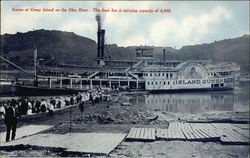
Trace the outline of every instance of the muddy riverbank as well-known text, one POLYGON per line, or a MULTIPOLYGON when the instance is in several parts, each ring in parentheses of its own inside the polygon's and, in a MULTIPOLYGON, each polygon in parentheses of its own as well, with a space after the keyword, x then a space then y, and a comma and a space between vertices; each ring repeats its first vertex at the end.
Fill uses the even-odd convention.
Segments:
MULTIPOLYGON (((114 95, 120 97, 114 100, 116 101, 95 103, 93 106, 90 101, 86 102, 83 113, 81 113, 77 104, 66 108, 55 111, 53 117, 51 117, 46 113, 22 116, 17 126, 20 127, 32 124, 49 125, 53 125, 54 127, 41 133, 50 133, 61 134, 70 132, 75 133, 95 132, 128 133, 132 127, 147 127, 168 128, 169 122, 177 120, 190 121, 196 121, 207 122, 211 121, 216 122, 237 122, 249 123, 249 111, 227 111, 200 113, 195 114, 177 113, 155 110, 151 110, 134 105, 130 100, 135 95, 114 95)), ((149 143, 141 142, 122 142, 115 150, 110 153, 110 157, 219 157, 245 157, 249 155, 248 146, 244 145, 224 145, 213 142, 204 143, 200 142, 172 141, 158 141, 149 143)), ((2 156, 20 156, 25 157, 40 156, 44 157, 59 156, 88 156, 90 155, 75 153, 67 153, 57 150, 30 147, 26 146, 26 147, 12 149, 11 151, 1 150, 0 152, 2 156)), ((3 120, 0 120, 1 124, 0 130, 5 132, 5 127, 3 124, 3 120)))

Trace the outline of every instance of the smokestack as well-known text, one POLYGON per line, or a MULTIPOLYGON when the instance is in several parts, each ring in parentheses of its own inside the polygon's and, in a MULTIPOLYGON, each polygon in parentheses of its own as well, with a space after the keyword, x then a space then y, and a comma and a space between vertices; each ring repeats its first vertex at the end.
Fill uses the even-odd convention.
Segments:
POLYGON ((100 15, 98 13, 96 16, 97 26, 98 24, 97 39, 97 58, 100 59, 104 59, 104 55, 105 43, 105 30, 103 29, 101 29, 101 20, 102 20, 100 15))
POLYGON ((101 39, 100 43, 101 41, 100 46, 100 50, 101 48, 100 53, 100 58, 103 59, 104 59, 104 55, 105 43, 105 31, 103 28, 101 31, 101 37, 100 37, 101 39))
POLYGON ((100 42, 101 44, 101 37, 100 39, 101 35, 101 31, 98 30, 97 35, 97 58, 100 59, 101 53, 101 47, 100 42))
POLYGON ((101 45, 102 41, 101 43, 102 36, 101 38, 102 35, 101 30, 101 17, 98 13, 96 16, 97 26, 98 26, 97 37, 97 58, 100 59, 101 57, 101 45))

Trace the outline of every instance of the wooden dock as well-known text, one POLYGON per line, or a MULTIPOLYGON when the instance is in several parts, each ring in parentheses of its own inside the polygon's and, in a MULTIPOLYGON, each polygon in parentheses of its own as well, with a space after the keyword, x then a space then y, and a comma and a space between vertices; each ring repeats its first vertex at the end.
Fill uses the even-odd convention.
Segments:
POLYGON ((148 131, 148 128, 132 128, 127 136, 126 140, 133 141, 144 141, 165 140, 172 140, 195 141, 202 141, 204 142, 209 141, 216 142, 220 142, 224 144, 249 144, 249 125, 241 124, 219 123, 193 123, 181 122, 177 121, 175 122, 170 122, 169 127, 165 129, 156 128, 158 129, 151 128, 148 131))
POLYGON ((243 124, 217 123, 193 123, 181 122, 178 121, 174 122, 170 122, 169 127, 165 129, 155 128, 132 128, 128 134, 124 133, 78 133, 56 134, 51 133, 41 134, 34 134, 42 130, 50 128, 50 126, 30 126, 19 128, 19 134, 22 130, 26 137, 20 138, 14 141, 1 143, 1 148, 7 148, 11 146, 22 145, 20 144, 40 147, 59 148, 67 152, 75 152, 98 155, 105 155, 109 154, 113 149, 123 141, 125 137, 129 141, 141 141, 146 142, 158 140, 175 141, 175 140, 188 141, 200 141, 204 142, 208 141, 215 142, 219 142, 223 144, 249 145, 249 125, 243 124))
POLYGON ((126 138, 127 140, 134 141, 154 141, 155 139, 155 129, 153 128, 131 128, 130 132, 129 133, 126 138))
POLYGON ((127 134, 121 133, 77 133, 79 134, 74 134, 74 137, 71 136, 71 141, 78 142, 77 145, 73 145, 71 144, 66 151, 79 152, 87 153, 102 154, 109 154, 116 146, 122 142, 126 135, 127 134))
POLYGON ((21 144, 41 147, 54 148, 60 148, 68 152, 76 152, 89 154, 102 155, 106 155, 110 153, 117 145, 121 143, 125 137, 127 135, 123 133, 75 133, 59 134, 55 134, 49 133, 47 134, 40 134, 34 135, 6 143, 1 144, 1 147, 5 147, 19 145, 21 144))
POLYGON ((214 126, 217 131, 221 136, 220 138, 221 138, 222 143, 229 144, 249 144, 249 130, 245 130, 236 126, 232 124, 220 123, 213 123, 210 125, 214 126))
POLYGON ((185 140, 186 138, 184 134, 182 132, 180 128, 181 127, 179 123, 175 122, 177 123, 171 123, 169 124, 169 128, 167 129, 156 129, 156 136, 158 139, 167 140, 185 140))
MULTIPOLYGON (((29 126, 25 126, 23 127, 17 128, 16 132, 16 136, 15 138, 17 139, 27 136, 33 135, 40 132, 48 129, 54 126, 42 125, 27 125, 29 126)), ((5 142, 6 134, 6 132, 1 132, 0 135, 0 145, 5 142)))

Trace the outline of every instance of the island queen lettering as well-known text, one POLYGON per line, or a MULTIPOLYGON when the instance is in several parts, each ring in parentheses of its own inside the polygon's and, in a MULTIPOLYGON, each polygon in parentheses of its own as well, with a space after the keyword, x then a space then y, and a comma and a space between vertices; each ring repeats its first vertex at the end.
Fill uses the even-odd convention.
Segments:
POLYGON ((229 79, 189 79, 191 80, 187 79, 182 79, 184 80, 174 80, 176 81, 172 83, 177 84, 211 84, 220 83, 229 82, 229 79))

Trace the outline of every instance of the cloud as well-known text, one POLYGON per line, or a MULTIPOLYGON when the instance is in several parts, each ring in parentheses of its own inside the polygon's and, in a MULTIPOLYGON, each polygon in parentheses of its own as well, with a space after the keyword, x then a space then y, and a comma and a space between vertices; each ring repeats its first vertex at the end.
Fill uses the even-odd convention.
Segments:
POLYGON ((123 46, 133 46, 138 45, 136 46, 144 44, 149 45, 150 42, 149 41, 146 37, 138 34, 134 34, 136 35, 132 35, 126 39, 122 42, 123 44, 123 46))
POLYGON ((1 21, 4 25, 1 25, 1 34, 4 33, 13 33, 20 32, 28 30, 32 30, 35 26, 36 24, 36 20, 37 20, 34 16, 20 15, 19 14, 18 19, 16 15, 10 14, 11 15, 2 16, 1 21))
POLYGON ((38 12, 14 12, 13 13, 12 8, 17 8, 24 9, 28 8, 29 9, 34 8, 38 9, 49 8, 56 8, 59 4, 60 3, 56 2, 36 3, 32 2, 27 4, 28 3, 24 3, 4 2, 6 3, 1 2, 2 5, 3 3, 3 10, 1 7, 1 34, 8 33, 25 32, 30 31, 34 29, 54 29, 56 25, 50 25, 53 23, 57 21, 63 16, 58 13, 54 13, 38 12), (54 28, 48 28, 48 25, 52 26, 54 28))
POLYGON ((96 34, 96 32, 91 30, 96 27, 96 25, 95 21, 89 22, 84 22, 80 20, 82 19, 78 18, 76 19, 72 19, 65 21, 63 25, 59 28, 59 30, 71 32, 73 32, 77 34, 84 35, 85 37, 92 38, 93 40, 93 36, 97 35, 96 34))
POLYGON ((197 16, 193 15, 191 15, 181 18, 183 19, 178 20, 173 17, 167 17, 163 19, 159 20, 153 25, 152 24, 151 32, 150 36, 153 44, 160 45, 165 45, 170 43, 170 42, 178 47, 182 45, 186 45, 196 43, 198 43, 208 35, 213 33, 211 27, 215 27, 222 21, 220 20, 226 19, 226 20, 230 19, 231 15, 230 11, 225 8, 218 6, 213 9, 209 12, 197 16), (171 38, 171 41, 167 40, 171 38))
POLYGON ((98 2, 84 1, 80 1, 70 2, 66 1, 20 2, 15 1, 5 2, 1 1, 1 34, 6 33, 26 32, 32 30, 33 28, 37 29, 58 30, 73 32, 79 35, 91 38, 95 40, 96 38, 97 25, 95 19, 95 14, 91 9, 97 7, 120 9, 171 9, 172 13, 152 13, 103 13, 104 20, 102 29, 106 29, 106 35, 108 42, 115 43, 121 46, 148 44, 146 45, 181 47, 185 45, 202 43, 221 39, 230 38, 230 36, 236 37, 249 31, 248 22, 249 14, 243 12, 248 12, 249 8, 243 7, 243 2, 237 2, 238 7, 230 3, 218 2, 186 2, 142 1, 105 1, 99 6, 98 2), (23 8, 29 7, 38 8, 86 8, 91 11, 87 13, 72 13, 68 12, 62 13, 15 13, 10 11, 13 6, 23 8))
MULTIPOLYGON (((124 30, 128 28, 132 24, 136 21, 138 20, 138 13, 121 13, 117 12, 119 13, 104 13, 104 26, 107 26, 112 25, 115 27, 121 29, 119 30, 124 30)), ((130 2, 130 3, 123 1, 117 2, 119 1, 112 1, 110 2, 102 2, 104 3, 103 6, 110 9, 115 9, 119 10, 119 9, 123 10, 130 9, 150 9, 150 7, 153 3, 149 1, 130 2)))

